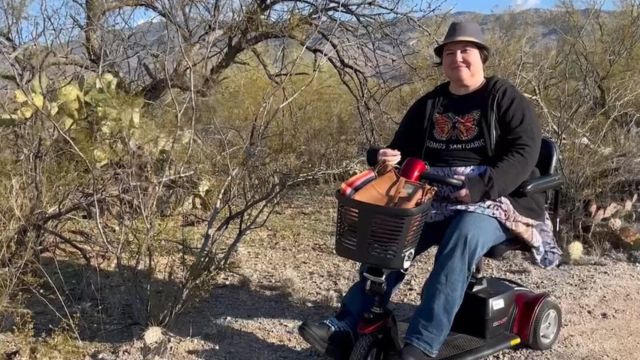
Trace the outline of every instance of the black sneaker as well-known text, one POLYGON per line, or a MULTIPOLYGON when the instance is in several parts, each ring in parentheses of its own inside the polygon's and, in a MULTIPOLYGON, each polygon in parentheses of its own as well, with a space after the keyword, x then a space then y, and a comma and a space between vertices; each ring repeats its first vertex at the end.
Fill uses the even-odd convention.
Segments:
POLYGON ((301 337, 314 348, 319 352, 328 356, 334 359, 348 359, 355 343, 352 332, 343 323, 333 318, 319 323, 313 323, 306 321, 299 326, 298 331, 301 337))

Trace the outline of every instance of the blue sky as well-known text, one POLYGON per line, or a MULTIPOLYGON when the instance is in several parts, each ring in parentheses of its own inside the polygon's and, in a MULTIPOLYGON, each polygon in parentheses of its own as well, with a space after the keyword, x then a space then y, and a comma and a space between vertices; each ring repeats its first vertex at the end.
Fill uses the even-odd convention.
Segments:
MULTIPOLYGON (((506 1, 492 0, 448 0, 443 7, 448 8, 452 8, 456 11, 471 11, 485 13, 500 12, 505 10, 510 7, 514 9, 520 10, 528 8, 552 8, 556 5, 556 0, 510 0, 506 1)), ((607 0, 601 0, 605 9, 611 9, 615 6, 615 1, 607 0)))

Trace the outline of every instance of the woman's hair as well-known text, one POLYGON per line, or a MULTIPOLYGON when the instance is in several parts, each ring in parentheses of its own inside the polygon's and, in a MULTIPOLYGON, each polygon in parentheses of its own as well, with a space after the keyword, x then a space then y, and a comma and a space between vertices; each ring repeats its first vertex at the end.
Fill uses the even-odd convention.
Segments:
MULTIPOLYGON (((478 46, 474 45, 479 51, 481 59, 483 66, 488 61, 489 57, 489 53, 488 49, 482 46, 478 46)), ((438 57, 438 60, 433 64, 437 67, 443 66, 442 57, 438 57)))

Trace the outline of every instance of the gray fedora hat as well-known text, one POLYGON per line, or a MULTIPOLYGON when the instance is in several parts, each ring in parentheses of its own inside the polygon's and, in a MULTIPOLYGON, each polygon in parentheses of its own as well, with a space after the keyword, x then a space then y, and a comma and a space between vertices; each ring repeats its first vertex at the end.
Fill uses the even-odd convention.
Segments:
POLYGON ((450 43, 458 41, 468 41, 473 43, 489 52, 489 48, 485 43, 484 36, 480 27, 476 22, 453 22, 449 27, 447 32, 442 42, 434 48, 435 55, 442 59, 442 57, 444 46, 450 43))

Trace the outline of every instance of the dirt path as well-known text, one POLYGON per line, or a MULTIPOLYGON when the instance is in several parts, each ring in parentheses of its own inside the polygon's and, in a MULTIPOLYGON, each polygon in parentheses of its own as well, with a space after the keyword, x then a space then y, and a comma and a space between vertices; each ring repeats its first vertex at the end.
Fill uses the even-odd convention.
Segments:
MULTIPOLYGON (((314 211, 303 204, 290 207, 277 214, 271 226, 243 245, 240 254, 238 274, 229 277, 227 286, 217 289, 211 297, 190 310, 175 331, 185 336, 188 328, 192 335, 214 344, 216 349, 201 354, 205 359, 321 359, 295 333, 300 321, 307 318, 319 319, 335 310, 341 295, 355 279, 356 264, 333 255, 332 223, 335 215, 330 197, 317 203, 322 209, 314 211)), ((525 349, 504 352, 491 359, 640 359, 640 265, 603 258, 600 265, 565 266, 551 270, 544 270, 532 265, 518 253, 501 262, 487 261, 485 274, 508 277, 521 282, 535 290, 549 291, 562 307, 564 324, 558 344, 550 351, 538 352, 525 349)), ((400 291, 392 299, 399 313, 410 314, 418 299, 418 292, 432 262, 433 250, 416 262, 400 291)))
MULTIPOLYGON (((297 327, 303 319, 320 319, 335 311, 342 294, 356 278, 357 264, 336 256, 333 251, 334 201, 329 195, 320 199, 305 200, 299 199, 276 213, 268 226, 241 245, 233 273, 225 274, 209 297, 187 309, 176 325, 171 330, 169 355, 160 358, 178 359, 322 359, 297 334, 297 327)), ((551 351, 539 352, 523 349, 502 352, 490 359, 625 359, 640 360, 640 265, 603 258, 600 265, 566 266, 551 270, 544 270, 532 265, 519 254, 514 254, 502 262, 486 261, 484 274, 511 278, 537 291, 549 291, 562 307, 564 324, 558 343, 551 351)), ((434 253, 432 249, 415 262, 403 286, 391 301, 399 315, 409 316, 418 301, 418 293, 432 263, 434 253)), ((124 344, 108 343, 103 345, 112 350, 94 353, 91 359, 142 359, 145 350, 141 340, 124 344)))

